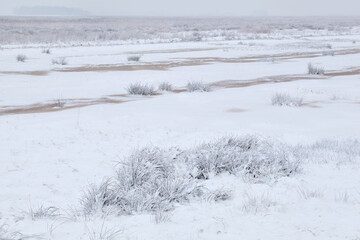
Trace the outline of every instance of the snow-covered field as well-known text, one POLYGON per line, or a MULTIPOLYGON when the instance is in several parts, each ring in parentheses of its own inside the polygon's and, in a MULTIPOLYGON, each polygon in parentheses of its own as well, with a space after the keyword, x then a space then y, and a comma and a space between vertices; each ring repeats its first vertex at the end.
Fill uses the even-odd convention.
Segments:
POLYGON ((287 31, 268 35, 276 37, 233 40, 214 38, 198 42, 146 43, 94 44, 90 46, 28 45, 4 45, 0 52, 0 239, 90 239, 173 240, 212 239, 360 239, 360 101, 360 33, 354 25, 348 32, 344 30, 337 35, 330 31, 287 31), (142 202, 138 207, 128 203, 119 203, 119 195, 114 203, 109 203, 109 194, 123 184, 119 179, 123 171, 129 171, 127 163, 142 156, 145 160, 144 167, 152 170, 143 178, 146 184, 127 187, 120 197, 142 202), (128 94, 130 84, 146 85, 155 92, 146 96, 128 94), (178 198, 160 196, 160 188, 148 193, 155 183, 160 185, 166 182, 178 198), (101 195, 96 186, 110 178, 114 181, 107 186, 112 190, 101 195), (308 74, 308 63, 325 70, 325 74, 315 75, 308 74), (207 91, 188 91, 190 83, 203 84, 207 91), (230 146, 232 140, 241 145, 253 141, 246 149, 230 146), (165 82, 172 86, 169 91, 159 91, 158 86, 165 82), (84 197, 95 197, 90 213, 84 197), (164 169, 174 169, 170 178, 159 174, 164 169), (202 160, 211 165, 207 172, 199 167, 202 160), (193 189, 178 190, 185 181, 193 189), (138 154, 144 148, 155 153, 138 154), (133 56, 140 57, 140 61, 128 61, 133 56), (25 55, 24 62, 18 61, 19 55, 25 55), (159 159, 164 162, 151 165, 159 159), (206 174, 199 177, 203 170, 206 174))

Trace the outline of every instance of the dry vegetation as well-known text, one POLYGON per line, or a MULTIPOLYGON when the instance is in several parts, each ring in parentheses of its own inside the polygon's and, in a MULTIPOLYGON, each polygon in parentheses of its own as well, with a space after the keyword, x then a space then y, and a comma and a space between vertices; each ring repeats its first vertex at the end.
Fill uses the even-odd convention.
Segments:
POLYGON ((289 17, 283 18, 279 17, 233 18, 149 18, 96 17, 69 18, 63 17, 0 17, 0 45, 27 44, 33 44, 44 43, 46 48, 49 44, 64 45, 88 45, 101 44, 109 42, 128 42, 134 40, 142 42, 163 42, 186 41, 205 41, 209 39, 237 40, 250 39, 273 38, 278 38, 279 31, 284 32, 292 32, 295 38, 297 33, 300 37, 309 34, 323 34, 322 31, 326 30, 330 31, 329 35, 337 35, 343 31, 351 32, 353 27, 360 25, 360 18, 343 18, 340 23, 337 17, 330 18, 312 17, 303 18, 299 17, 289 17), (303 31, 299 33, 296 31, 303 31))

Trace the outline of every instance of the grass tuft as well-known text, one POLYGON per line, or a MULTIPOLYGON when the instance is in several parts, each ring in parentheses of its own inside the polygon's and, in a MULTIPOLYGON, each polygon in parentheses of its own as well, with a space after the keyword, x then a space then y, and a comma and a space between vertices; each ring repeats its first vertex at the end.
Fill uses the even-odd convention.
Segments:
POLYGON ((16 60, 19 62, 24 62, 28 59, 26 55, 22 54, 18 54, 20 55, 17 55, 16 60))
POLYGON ((52 64, 55 65, 67 65, 68 63, 68 62, 65 57, 62 57, 58 58, 52 59, 52 64))
POLYGON ((132 56, 128 56, 127 59, 129 61, 137 62, 140 61, 141 57, 140 55, 136 55, 132 56))
POLYGON ((51 54, 51 51, 48 47, 47 49, 43 49, 41 52, 44 54, 51 54))
POLYGON ((211 91, 211 90, 210 86, 201 82, 189 82, 186 86, 186 90, 189 92, 207 92, 211 91))
POLYGON ((173 88, 171 84, 167 82, 163 82, 159 84, 158 90, 161 91, 172 91, 173 88))
POLYGON ((240 138, 236 137, 225 137, 209 143, 206 143, 196 147, 185 154, 185 160, 187 163, 191 176, 197 179, 208 179, 212 176, 223 173, 227 173, 237 175, 241 175, 245 179, 252 182, 264 182, 284 176, 289 176, 298 171, 299 162, 293 159, 286 145, 261 139, 255 136, 245 136, 240 138))
POLYGON ((272 96, 271 100, 271 104, 274 106, 285 106, 294 107, 298 107, 302 106, 303 102, 303 99, 290 96, 290 95, 283 93, 276 93, 272 96))
POLYGON ((317 66, 315 66, 311 63, 309 63, 308 66, 308 74, 313 75, 321 75, 325 74, 325 72, 324 68, 317 66))
POLYGON ((175 203, 181 203, 188 202, 191 198, 202 195, 201 187, 192 179, 187 175, 177 170, 174 163, 164 150, 156 148, 144 148, 135 151, 123 162, 117 172, 117 176, 111 180, 107 180, 97 187, 92 186, 83 198, 82 202, 84 213, 89 214, 110 209, 121 215, 131 214, 135 212, 145 212, 168 211, 172 209, 175 203))
POLYGON ((150 85, 146 84, 136 83, 132 83, 127 89, 128 94, 133 95, 143 95, 145 96, 154 95, 155 93, 154 87, 150 85))
POLYGON ((58 208, 52 206, 48 207, 44 207, 42 204, 39 208, 35 209, 32 207, 31 206, 28 212, 27 212, 33 221, 46 218, 54 218, 60 216, 60 213, 58 208))

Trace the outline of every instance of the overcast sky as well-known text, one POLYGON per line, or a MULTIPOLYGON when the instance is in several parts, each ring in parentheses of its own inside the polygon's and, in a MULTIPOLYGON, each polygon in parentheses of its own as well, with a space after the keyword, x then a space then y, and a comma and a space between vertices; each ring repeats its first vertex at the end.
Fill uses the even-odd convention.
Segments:
POLYGON ((345 15, 360 16, 360 0, 0 0, 0 15, 12 15, 15 8, 20 7, 42 6, 78 8, 86 11, 93 15, 107 15, 132 16, 136 15, 141 16, 234 16, 259 15, 301 16, 314 15, 345 15))

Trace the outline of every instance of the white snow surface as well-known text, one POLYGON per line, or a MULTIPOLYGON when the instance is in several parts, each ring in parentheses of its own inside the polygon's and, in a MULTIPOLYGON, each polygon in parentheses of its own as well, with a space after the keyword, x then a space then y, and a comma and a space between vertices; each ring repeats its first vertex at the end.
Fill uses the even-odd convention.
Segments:
POLYGON ((166 222, 156 223, 152 213, 135 213, 130 216, 100 216, 69 218, 70 209, 79 208, 79 201, 88 185, 113 175, 119 163, 135 149, 147 146, 188 149, 224 136, 254 134, 290 145, 309 144, 325 139, 345 144, 347 139, 360 139, 360 73, 318 76, 307 76, 307 64, 311 62, 324 67, 326 72, 341 72, 359 69, 360 43, 352 43, 360 36, 352 35, 345 38, 319 37, 295 40, 263 40, 229 41, 54 48, 49 55, 41 53, 41 48, 13 48, 0 50, 0 227, 9 233, 20 232, 35 239, 73 240, 78 239, 107 239, 104 233, 117 232, 115 239, 157 240, 228 239, 262 239, 266 240, 295 239, 360 239, 360 156, 347 163, 330 161, 331 155, 324 152, 318 161, 304 161, 300 172, 271 183, 250 183, 235 175, 222 174, 203 182, 209 188, 225 188, 234 191, 231 200, 216 203, 199 200, 176 206, 166 222), (126 89, 131 83, 138 82, 156 86, 165 81, 173 85, 174 89, 184 89, 188 82, 199 81, 207 84, 232 80, 255 82, 268 77, 269 81, 255 85, 239 87, 213 87, 211 92, 166 92, 152 96, 126 96, 126 89), (101 65, 148 65, 184 61, 198 61, 203 58, 214 58, 209 64, 174 67, 163 70, 62 72, 52 70, 101 65), (10 113, 1 114, 4 110, 30 107, 36 104, 50 103, 62 98, 66 104, 72 104, 71 99, 98 99, 104 97, 115 100, 127 100, 122 103, 104 103, 55 111, 10 113), (63 215, 57 218, 32 220, 27 212, 42 205, 59 207, 63 215), (271 106, 271 97, 278 92, 303 98, 303 105, 299 107, 271 106), (51 59, 64 57, 69 61, 66 66, 51 65, 51 59), (227 62, 222 59, 248 58, 256 59, 250 62, 227 62), (139 62, 128 62, 126 57, 137 54, 142 56, 139 62), (17 54, 25 54, 29 59, 25 62, 16 62, 17 54), (45 75, 23 74, 32 71, 46 71, 45 75), (323 56, 322 51, 334 51, 335 56, 323 56), (332 50, 320 48, 331 43, 332 50), (282 59, 281 54, 291 55, 288 59, 282 59), (314 193, 314 197, 303 197, 307 193, 314 193), (278 76, 279 82, 271 80, 272 76, 278 76), (285 81, 295 75, 299 77, 291 81, 285 81), (347 54, 340 54, 341 51, 354 51, 347 54), (299 52, 304 57, 292 57, 299 52))

